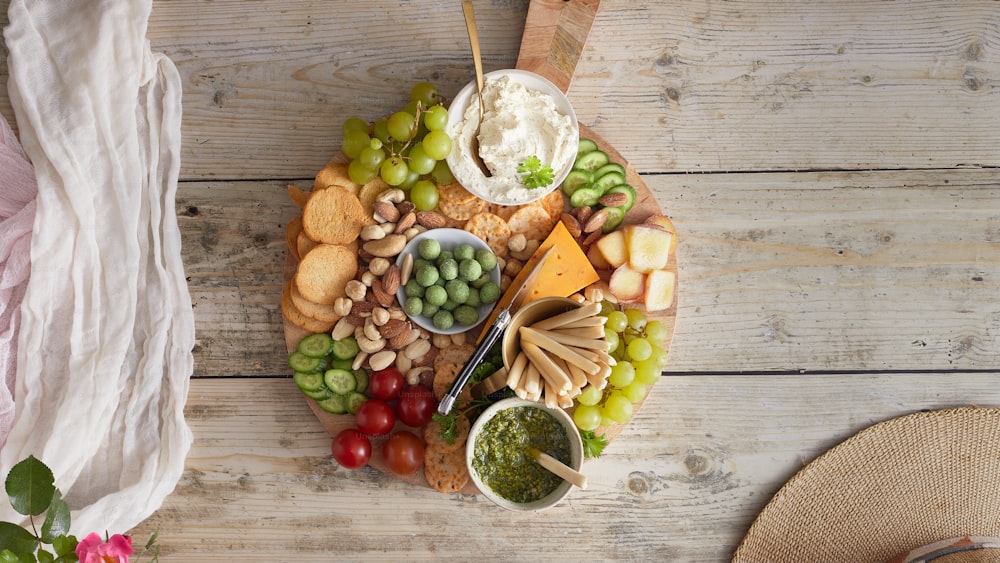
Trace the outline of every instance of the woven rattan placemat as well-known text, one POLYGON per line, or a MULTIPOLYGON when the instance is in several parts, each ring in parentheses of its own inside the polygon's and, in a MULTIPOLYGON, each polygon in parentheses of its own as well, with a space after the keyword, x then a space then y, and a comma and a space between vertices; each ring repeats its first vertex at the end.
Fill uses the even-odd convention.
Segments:
POLYGON ((916 548, 950 538, 966 536, 1000 536, 1000 410, 969 407, 910 414, 869 427, 814 460, 783 486, 758 516, 732 558, 738 562, 884 562, 916 548))

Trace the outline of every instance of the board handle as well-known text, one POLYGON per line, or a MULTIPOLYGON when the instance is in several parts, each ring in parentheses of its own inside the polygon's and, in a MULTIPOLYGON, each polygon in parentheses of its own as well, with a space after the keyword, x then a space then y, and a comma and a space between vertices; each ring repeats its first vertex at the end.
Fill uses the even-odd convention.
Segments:
POLYGON ((525 22, 516 68, 533 72, 548 79, 564 92, 568 91, 600 4, 600 0, 531 0, 525 22))

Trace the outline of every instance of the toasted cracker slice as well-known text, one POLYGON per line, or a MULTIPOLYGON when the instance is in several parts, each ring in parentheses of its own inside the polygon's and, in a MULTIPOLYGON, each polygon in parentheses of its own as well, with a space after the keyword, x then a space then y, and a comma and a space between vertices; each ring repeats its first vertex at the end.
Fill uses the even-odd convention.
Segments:
POLYGON ((290 295, 292 301, 296 308, 304 314, 308 316, 323 322, 335 323, 340 320, 341 316, 334 311, 333 305, 315 303, 303 297, 295 284, 291 284, 290 295))
POLYGON ((312 196, 311 192, 303 189, 291 184, 290 183, 287 187, 288 194, 293 203, 300 208, 304 207, 308 200, 312 196))
POLYGON ((344 244, 357 239, 362 228, 366 223, 366 212, 359 199, 341 186, 332 186, 314 193, 303 208, 303 227, 306 234, 314 241, 330 244, 344 244))
POLYGON ((302 234, 302 218, 300 214, 290 221, 286 228, 286 242, 291 256, 297 261, 302 257, 299 251, 298 240, 299 235, 302 234))
POLYGON ((296 242, 297 253, 300 260, 313 248, 319 244, 308 237, 304 231, 299 233, 296 242))
POLYGON ((308 300, 319 304, 332 305, 337 298, 345 296, 345 284, 356 276, 358 265, 356 252, 352 252, 349 247, 342 245, 319 244, 302 258, 297 272, 294 277, 294 282, 301 296, 308 300))
POLYGON ((319 320, 306 315, 295 306, 291 299, 291 284, 286 283, 283 290, 281 305, 284 318, 296 326, 305 330, 312 332, 326 332, 331 330, 334 323, 319 320))
POLYGON ((486 212, 481 212, 472 216, 464 225, 465 230, 475 235, 485 242, 496 255, 505 255, 508 241, 511 235, 511 228, 505 220, 494 214, 486 212))
POLYGON ((443 452, 431 447, 425 450, 424 473, 429 485, 440 492, 449 493, 460 491, 467 483, 470 478, 465 460, 465 449, 460 449, 448 452, 443 452))
POLYGON ((374 203, 378 195, 391 187, 383 180, 379 177, 361 186, 358 197, 365 212, 365 220, 366 224, 375 224, 374 213, 374 203))
POLYGON ((341 162, 332 161, 319 171, 314 179, 313 187, 313 191, 321 190, 333 186, 339 186, 345 188, 354 195, 358 195, 361 186, 350 180, 348 173, 348 164, 341 162))

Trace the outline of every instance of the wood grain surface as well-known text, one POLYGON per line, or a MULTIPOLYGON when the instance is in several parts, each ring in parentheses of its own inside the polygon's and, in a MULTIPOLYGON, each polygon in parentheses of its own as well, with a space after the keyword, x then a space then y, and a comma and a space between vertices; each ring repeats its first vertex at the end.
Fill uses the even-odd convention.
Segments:
MULTIPOLYGON (((969 405, 1000 406, 1000 305, 996 299, 1000 268, 1000 88, 1000 11, 992 0, 885 2, 747 2, 602 0, 567 92, 582 123, 621 152, 680 231, 678 258, 682 288, 667 372, 621 439, 589 467, 591 490, 574 492, 565 504, 540 515, 513 515, 472 495, 442 495, 366 470, 349 474, 330 459, 328 438, 296 391, 285 362, 279 299, 285 261, 284 225, 297 213, 284 191, 289 182, 305 187, 340 143, 339 123, 349 115, 380 115, 400 104, 413 80, 430 79, 452 96, 473 74, 460 6, 428 0, 366 2, 283 0, 155 0, 148 32, 152 47, 174 59, 184 81, 183 157, 177 207, 196 322, 195 372, 186 412, 196 438, 182 481, 160 510, 133 531, 138 539, 158 530, 164 562, 204 561, 217 555, 243 561, 420 560, 537 560, 726 561, 768 498, 805 463, 872 423, 919 410, 969 405)), ((475 3, 487 71, 515 66, 529 1, 507 0, 475 3)), ((0 113, 14 121, 6 89, 0 89, 0 113)), ((0 0, 0 23, 5 23, 8 1, 0 0)), ((6 57, 0 57, 0 78, 7 80, 6 57)))

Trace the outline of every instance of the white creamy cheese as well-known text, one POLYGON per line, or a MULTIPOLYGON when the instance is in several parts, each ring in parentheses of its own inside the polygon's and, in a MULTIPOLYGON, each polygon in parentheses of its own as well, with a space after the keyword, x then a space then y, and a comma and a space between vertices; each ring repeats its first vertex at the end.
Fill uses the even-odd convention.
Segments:
POLYGON ((577 129, 571 118, 558 109, 552 96, 528 88, 506 75, 485 82, 483 94, 484 117, 479 136, 480 155, 492 174, 489 178, 481 172, 471 156, 471 146, 479 114, 479 100, 477 95, 473 95, 463 117, 454 128, 447 131, 454 141, 452 154, 448 161, 454 175, 460 179, 465 188, 495 202, 505 204, 520 204, 536 199, 552 186, 530 190, 524 187, 517 172, 517 166, 530 156, 537 156, 543 165, 549 165, 556 172, 571 165, 576 155, 578 140, 577 129))

